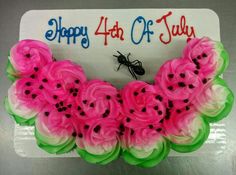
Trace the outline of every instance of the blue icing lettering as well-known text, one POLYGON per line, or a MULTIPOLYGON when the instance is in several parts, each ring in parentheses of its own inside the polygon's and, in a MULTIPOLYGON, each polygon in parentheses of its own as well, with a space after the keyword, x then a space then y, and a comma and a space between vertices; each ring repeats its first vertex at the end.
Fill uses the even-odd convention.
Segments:
POLYGON ((50 41, 57 39, 58 44, 59 43, 61 43, 61 39, 66 38, 66 41, 68 45, 72 43, 75 44, 80 37, 81 39, 80 43, 83 48, 88 48, 90 43, 89 40, 88 31, 88 27, 86 26, 81 26, 71 27, 67 28, 62 26, 62 17, 59 17, 58 20, 54 18, 52 18, 48 21, 48 25, 52 27, 52 29, 47 30, 45 34, 45 38, 50 41))
POLYGON ((134 21, 132 25, 131 32, 131 39, 134 44, 136 44, 136 45, 141 43, 143 39, 143 38, 146 34, 147 38, 147 42, 151 42, 150 34, 151 35, 155 34, 154 33, 154 32, 150 30, 150 26, 153 25, 153 21, 151 20, 146 21, 144 17, 140 16, 138 16, 134 21), (139 24, 143 26, 140 27, 142 27, 141 34, 138 39, 137 37, 135 40, 135 33, 137 36, 137 30, 135 30, 135 26, 139 24))

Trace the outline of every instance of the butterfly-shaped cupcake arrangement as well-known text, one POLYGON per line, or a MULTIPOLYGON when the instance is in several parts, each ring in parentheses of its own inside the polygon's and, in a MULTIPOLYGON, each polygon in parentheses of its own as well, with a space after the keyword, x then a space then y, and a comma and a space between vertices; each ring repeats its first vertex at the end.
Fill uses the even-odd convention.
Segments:
POLYGON ((33 40, 21 40, 11 48, 6 71, 7 76, 13 82, 5 99, 5 108, 18 124, 26 126, 35 126, 35 136, 38 146, 47 152, 53 154, 62 154, 75 150, 81 158, 91 163, 106 164, 121 156, 129 164, 144 167, 153 167, 167 157, 171 149, 182 153, 195 151, 207 140, 210 130, 209 123, 217 122, 226 117, 231 111, 234 100, 234 95, 220 75, 225 71, 229 63, 229 57, 222 44, 206 37, 193 39, 186 44, 180 57, 166 61, 161 67, 154 78, 154 85, 138 80, 130 82, 121 89, 117 89, 111 83, 97 79, 88 80, 81 66, 69 60, 55 60, 49 46, 41 41, 33 40))

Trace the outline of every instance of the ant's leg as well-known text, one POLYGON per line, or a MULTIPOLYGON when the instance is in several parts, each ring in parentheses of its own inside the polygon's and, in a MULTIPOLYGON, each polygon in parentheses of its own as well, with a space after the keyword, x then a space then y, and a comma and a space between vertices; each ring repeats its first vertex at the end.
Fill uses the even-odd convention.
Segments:
POLYGON ((119 57, 116 55, 112 55, 117 58, 119 57))
POLYGON ((117 51, 119 54, 125 57, 121 52, 117 51))
POLYGON ((132 65, 132 63, 137 64, 137 62, 139 66, 142 66, 142 62, 138 61, 140 60, 135 60, 131 62, 130 62, 129 57, 131 55, 130 52, 127 56, 127 59, 132 65))
POLYGON ((131 54, 132 53, 128 53, 127 58, 127 59, 130 63, 129 57, 131 54))
POLYGON ((137 78, 135 74, 131 68, 129 66, 128 69, 129 71, 133 77, 134 78, 137 80, 137 78))
POLYGON ((134 79, 135 77, 135 76, 133 72, 129 66, 128 69, 131 74, 134 79))
POLYGON ((123 64, 119 64, 118 69, 117 67, 117 71, 121 68, 119 67, 123 64))
POLYGON ((137 80, 137 77, 134 71, 131 69, 131 70, 133 74, 135 79, 137 80))

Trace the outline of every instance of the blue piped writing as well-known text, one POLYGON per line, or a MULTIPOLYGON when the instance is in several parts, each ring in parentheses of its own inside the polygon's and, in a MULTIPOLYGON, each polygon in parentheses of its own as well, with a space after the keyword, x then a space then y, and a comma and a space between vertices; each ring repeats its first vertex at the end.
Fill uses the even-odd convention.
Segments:
POLYGON ((131 40, 135 45, 136 43, 136 45, 141 43, 145 35, 147 36, 147 42, 151 42, 150 35, 153 35, 154 33, 154 32, 150 30, 150 26, 153 25, 153 21, 151 20, 146 21, 144 17, 140 16, 138 16, 134 21, 132 25, 131 32, 131 40), (135 38, 135 33, 137 36, 137 32, 136 27, 135 29, 136 25, 137 25, 139 24, 142 26, 138 26, 139 28, 142 27, 141 30, 143 32, 138 32, 139 36, 135 38))
POLYGON ((88 31, 88 27, 86 26, 79 26, 71 27, 67 28, 62 26, 62 17, 59 17, 58 20, 54 18, 52 18, 48 21, 48 25, 52 27, 52 29, 47 30, 45 34, 45 38, 50 41, 57 39, 58 43, 61 43, 62 38, 66 38, 66 41, 68 45, 72 43, 75 44, 79 38, 81 38, 80 42, 82 47, 86 49, 87 48, 88 48, 90 44, 89 40, 88 31))

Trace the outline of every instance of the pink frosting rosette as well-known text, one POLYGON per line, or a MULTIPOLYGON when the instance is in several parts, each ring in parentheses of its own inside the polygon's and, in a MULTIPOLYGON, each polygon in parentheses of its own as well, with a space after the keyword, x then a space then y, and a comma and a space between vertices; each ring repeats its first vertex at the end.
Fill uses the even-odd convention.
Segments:
POLYGON ((144 124, 153 123, 153 124, 157 123, 162 119, 163 119, 166 113, 165 102, 166 104, 166 99, 163 95, 162 90, 158 89, 153 86, 141 81, 134 81, 129 83, 123 88, 121 92, 123 103, 122 105, 124 113, 127 117, 128 115, 131 120, 133 119, 136 121, 141 122, 144 124))
POLYGON ((51 104, 55 104, 71 97, 77 97, 80 92, 80 88, 82 83, 86 82, 86 77, 82 68, 78 65, 68 60, 64 60, 62 61, 58 61, 49 63, 49 64, 44 67, 39 75, 38 79, 40 83, 40 87, 39 87, 43 94, 46 101, 51 104))
POLYGON ((62 107, 63 109, 62 111, 58 111, 54 106, 50 105, 45 106, 45 107, 39 114, 36 120, 35 129, 35 134, 37 141, 38 146, 50 153, 59 154, 65 153, 71 151, 75 146, 75 138, 77 134, 75 127, 76 126, 78 125, 78 121, 76 116, 72 112, 71 108, 68 107, 67 106, 72 103, 68 101, 64 101, 59 104, 61 109, 62 107), (65 105, 68 108, 64 109, 65 105))
POLYGON ((49 104, 48 109, 44 109, 43 116, 36 121, 36 130, 35 134, 37 139, 37 142, 40 147, 48 152, 53 153, 59 154, 70 151, 75 145, 75 137, 77 136, 77 132, 76 128, 79 123, 77 116, 74 112, 77 108, 75 103, 75 99, 80 92, 80 88, 82 84, 87 80, 82 69, 80 66, 75 64, 70 61, 64 60, 66 61, 59 61, 50 63, 44 67, 39 75, 38 79, 40 84, 39 89, 41 90, 44 97, 45 101, 49 104))
POLYGON ((173 101, 173 105, 177 108, 180 108, 187 105, 188 104, 193 100, 193 98, 201 92, 203 88, 203 86, 206 82, 202 80, 201 79, 198 75, 199 72, 196 69, 194 64, 184 59, 179 58, 177 59, 173 59, 166 62, 162 65, 155 78, 155 84, 161 88, 164 94, 168 99, 169 100, 173 101))
POLYGON ((106 164, 118 158, 118 157, 120 153, 120 146, 118 138, 119 127, 119 123, 114 119, 108 118, 103 118, 99 117, 101 118, 88 119, 82 120, 81 123, 80 128, 76 130, 79 130, 77 138, 76 136, 77 152, 82 158, 91 163, 104 164, 106 164))
POLYGON ((100 80, 91 80, 84 84, 83 85, 80 94, 78 98, 76 98, 76 101, 78 105, 79 116, 83 118, 101 118, 99 117, 106 118, 117 118, 117 116, 119 116, 121 108, 120 105, 119 97, 119 93, 117 89, 114 86, 107 82, 100 80))
POLYGON ((199 148, 204 143, 207 138, 208 137, 210 128, 209 129, 209 124, 202 116, 193 105, 190 105, 189 109, 188 110, 184 109, 178 110, 180 111, 175 110, 171 111, 171 115, 169 120, 165 120, 164 124, 163 125, 165 132, 164 136, 169 140, 171 144, 171 148, 179 152, 190 152, 195 150, 199 148))
POLYGON ((48 46, 48 45, 40 41, 36 40, 32 40, 26 39, 27 40, 22 40, 20 41, 11 48, 10 52, 9 61, 7 69, 7 73, 8 73, 10 79, 13 79, 17 77, 20 77, 25 76, 23 77, 35 76, 41 69, 43 67, 48 64, 48 63, 53 61, 52 53, 51 50, 48 46))
POLYGON ((140 128, 134 129, 126 128, 124 134, 121 138, 123 152, 122 150, 122 156, 124 160, 128 163, 132 165, 136 165, 142 167, 152 167, 156 165, 161 161, 166 158, 170 151, 169 142, 160 134, 160 130, 158 128, 157 130, 151 127, 142 127, 144 128, 138 127, 140 128))
POLYGON ((216 42, 206 37, 202 37, 204 38, 195 38, 189 41, 185 47, 183 51, 182 57, 190 61, 195 64, 196 69, 199 71, 199 76, 201 76, 201 78, 207 78, 205 79, 211 78, 222 73, 227 67, 228 65, 228 54, 221 43, 220 42, 216 42))
POLYGON ((153 86, 141 81, 134 81, 129 83, 122 89, 121 93, 123 102, 122 105, 123 109, 123 113, 121 117, 122 127, 121 141, 123 150, 122 154, 124 159, 129 163, 134 165, 138 165, 144 167, 150 167, 155 165, 167 156, 169 151, 168 143, 162 136, 162 124, 165 117, 168 118, 169 116, 169 110, 168 105, 170 104, 171 108, 171 102, 168 103, 161 90, 153 86))
POLYGON ((92 80, 82 85, 81 92, 79 96, 76 100, 77 106, 77 115, 80 120, 80 124, 77 130, 80 132, 76 140, 77 146, 78 146, 77 151, 80 156, 89 162, 94 163, 105 164, 115 159, 119 156, 120 146, 118 138, 119 128, 119 123, 117 119, 120 114, 121 109, 119 99, 119 93, 117 89, 109 83, 99 80, 92 80))
POLYGON ((75 113, 74 112, 75 105, 74 100, 72 97, 69 98, 63 101, 61 101, 55 105, 47 104, 44 108, 40 113, 39 122, 43 122, 43 123, 47 124, 48 129, 54 134, 60 135, 64 133, 66 134, 73 135, 74 132, 76 132, 76 128, 73 126, 77 126, 77 125, 79 121, 75 113))
POLYGON ((46 103, 43 96, 41 90, 40 92, 39 86, 40 86, 38 81, 30 78, 22 78, 18 80, 13 84, 14 90, 9 93, 9 95, 15 95, 15 96, 18 100, 22 102, 22 105, 24 105, 29 108, 35 109, 35 110, 39 111, 44 107, 46 103))
POLYGON ((30 78, 21 78, 14 82, 11 86, 8 91, 8 95, 5 100, 5 109, 6 107, 8 113, 13 116, 17 123, 21 124, 22 125, 30 125, 34 124, 34 122, 35 118, 39 111, 41 111, 43 107, 44 107, 46 103, 42 94, 40 90, 38 89, 39 85, 38 81, 30 78))

